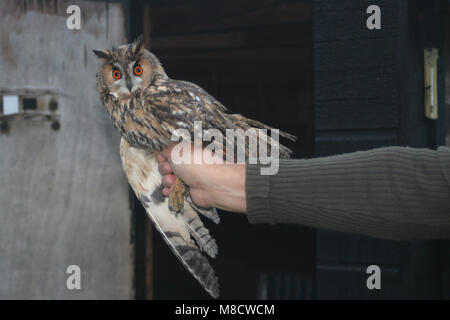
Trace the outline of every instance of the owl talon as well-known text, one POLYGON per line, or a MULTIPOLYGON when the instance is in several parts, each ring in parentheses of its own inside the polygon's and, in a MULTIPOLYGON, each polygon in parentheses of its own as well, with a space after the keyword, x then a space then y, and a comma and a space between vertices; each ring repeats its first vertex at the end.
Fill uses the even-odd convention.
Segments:
POLYGON ((186 187, 182 181, 177 178, 173 186, 169 195, 169 204, 168 206, 170 211, 177 217, 178 217, 182 210, 184 206, 184 197, 186 193, 186 187))
POLYGON ((180 214, 180 212, 178 212, 173 208, 169 205, 169 211, 177 218, 179 218, 180 214))
POLYGON ((170 196, 169 197, 169 210, 173 213, 178 217, 184 205, 184 195, 178 192, 171 192, 170 196))

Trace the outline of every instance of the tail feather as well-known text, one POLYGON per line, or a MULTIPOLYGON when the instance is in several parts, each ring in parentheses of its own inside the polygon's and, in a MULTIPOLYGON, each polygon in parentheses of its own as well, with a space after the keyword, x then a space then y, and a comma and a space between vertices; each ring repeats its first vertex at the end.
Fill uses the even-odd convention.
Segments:
MULTIPOLYGON (((175 255, 185 267, 199 282, 206 291, 214 298, 219 297, 219 285, 218 280, 212 267, 206 257, 202 255, 199 249, 189 236, 191 234, 195 224, 191 220, 191 224, 185 222, 184 211, 179 218, 175 217, 168 208, 167 200, 155 206, 150 203, 145 203, 145 198, 141 196, 140 198, 144 205, 147 213, 156 228, 160 233, 164 240, 175 255)), ((198 230, 193 239, 199 239, 198 244, 204 247, 204 251, 214 257, 217 252, 217 246, 214 239, 207 236, 204 230, 198 230)), ((192 211, 188 210, 188 216, 198 215, 192 211)), ((200 220, 197 216, 194 220, 200 220)), ((209 236, 209 232, 203 227, 207 232, 209 236)))
POLYGON ((218 252, 218 248, 215 239, 210 235, 209 230, 205 228, 201 220, 198 215, 194 210, 187 202, 185 204, 181 217, 185 221, 190 233, 202 251, 206 252, 210 257, 215 258, 218 252))
MULTIPOLYGON (((230 114, 233 128, 239 128, 245 130, 243 131, 253 128, 258 129, 262 129, 272 130, 276 129, 272 127, 260 122, 259 121, 247 118, 239 114, 230 114)), ((263 137, 271 147, 278 147, 279 151, 280 158, 290 158, 291 154, 292 154, 292 150, 277 141, 270 136, 266 134, 263 137)), ((279 135, 292 141, 296 141, 297 137, 293 135, 283 131, 279 130, 279 135)), ((248 147, 246 151, 248 158, 248 147)))
POLYGON ((169 246, 175 254, 187 269, 199 282, 210 295, 214 298, 218 298, 219 294, 220 294, 218 280, 213 269, 208 261, 194 244, 185 242, 182 236, 176 232, 164 232, 163 237, 169 246))
POLYGON ((220 217, 218 213, 217 212, 216 208, 206 208, 198 207, 193 201, 190 195, 186 195, 185 200, 190 204, 193 209, 211 220, 216 224, 220 223, 220 217))
MULTIPOLYGON (((235 127, 244 129, 245 130, 250 128, 265 129, 271 130, 276 129, 256 120, 250 119, 243 116, 239 114, 233 114, 232 116, 235 126, 235 127)), ((292 141, 296 141, 297 137, 296 136, 286 132, 280 130, 279 135, 292 141)))

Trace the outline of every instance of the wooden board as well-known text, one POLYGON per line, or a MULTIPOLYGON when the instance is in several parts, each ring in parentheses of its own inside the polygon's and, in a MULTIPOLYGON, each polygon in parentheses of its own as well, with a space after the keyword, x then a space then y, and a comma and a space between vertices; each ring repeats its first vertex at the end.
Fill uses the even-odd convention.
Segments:
POLYGON ((133 245, 131 235, 131 216, 128 199, 128 185, 122 172, 118 150, 119 137, 113 128, 95 90, 97 62, 90 49, 99 47, 103 48, 126 42, 124 11, 119 3, 79 2, 83 15, 82 30, 67 30, 66 25, 66 9, 71 1, 0 1, 2 48, 8 48, 8 52, 1 50, 0 69, 5 76, 0 78, 0 88, 46 88, 57 93, 59 105, 57 112, 60 117, 60 130, 51 130, 49 122, 20 120, 11 121, 9 134, 0 134, 0 299, 133 299, 133 245), (77 264, 81 269, 81 290, 68 290, 66 286, 66 267, 77 264))
MULTIPOLYGON (((432 148, 443 144, 443 120, 431 123, 425 119, 423 108, 423 47, 441 46, 442 41, 440 9, 445 1, 380 1, 376 3, 381 9, 382 29, 373 31, 367 29, 365 25, 367 17, 366 8, 373 3, 369 1, 313 1, 314 61, 316 132, 315 155, 321 156, 376 148, 391 145, 403 145, 432 148)), ((395 242, 326 231, 317 231, 317 288, 318 298, 326 299, 333 298, 439 298, 448 296, 448 260, 441 251, 448 241, 442 242, 435 241, 395 242), (367 290, 365 283, 367 276, 365 269, 370 263, 382 266, 382 291, 367 290)), ((443 64, 438 69, 438 80, 442 93, 444 85, 443 64)), ((444 100, 443 94, 439 99, 444 100)))

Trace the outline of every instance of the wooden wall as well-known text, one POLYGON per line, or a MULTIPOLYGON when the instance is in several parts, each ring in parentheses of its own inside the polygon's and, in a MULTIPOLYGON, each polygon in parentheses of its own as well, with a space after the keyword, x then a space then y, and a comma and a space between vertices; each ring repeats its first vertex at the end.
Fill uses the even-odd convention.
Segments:
MULTIPOLYGON (((444 144, 444 129, 445 108, 440 109, 441 114, 439 120, 434 122, 425 118, 423 102, 423 50, 425 46, 439 47, 441 57, 445 56, 442 44, 442 1, 426 1, 382 0, 375 2, 381 9, 381 30, 370 30, 366 29, 367 7, 374 3, 370 1, 329 1, 313 0, 314 68, 316 156, 321 156, 369 149, 391 145, 404 145, 433 148, 444 144)), ((442 250, 447 242, 431 241, 399 242, 387 241, 341 233, 317 231, 317 298, 437 298, 448 297, 448 260, 442 250), (366 267, 372 264, 380 265, 382 272, 382 290, 368 290, 366 286, 366 267)), ((444 105, 444 58, 439 61, 439 104, 444 105)))
POLYGON ((50 122, 15 119, 9 123, 9 132, 0 135, 0 299, 127 299, 133 297, 133 246, 131 242, 131 217, 128 198, 128 185, 122 172, 118 150, 119 138, 112 126, 95 90, 97 62, 90 48, 109 46, 126 42, 125 17, 122 5, 118 3, 67 1, 20 1, 9 0, 0 2, 0 51, 0 89, 5 90, 44 88, 54 92, 59 102, 56 112, 60 118, 60 130, 52 130, 50 122), (81 30, 67 30, 66 25, 66 9, 69 4, 79 4, 82 12, 81 30), (81 268, 81 290, 70 291, 66 287, 66 267, 73 264, 81 268))

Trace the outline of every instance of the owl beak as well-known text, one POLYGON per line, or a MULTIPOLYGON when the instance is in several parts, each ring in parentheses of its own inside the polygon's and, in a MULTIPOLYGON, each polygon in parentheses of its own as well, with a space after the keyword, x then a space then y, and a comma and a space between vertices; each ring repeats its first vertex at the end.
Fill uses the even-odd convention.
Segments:
POLYGON ((129 76, 126 76, 126 83, 127 87, 131 93, 132 90, 132 84, 131 80, 129 76))

